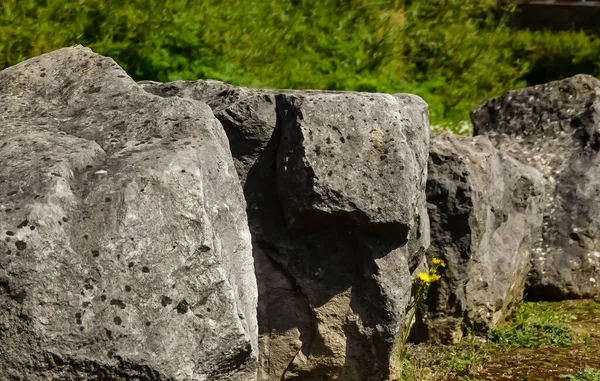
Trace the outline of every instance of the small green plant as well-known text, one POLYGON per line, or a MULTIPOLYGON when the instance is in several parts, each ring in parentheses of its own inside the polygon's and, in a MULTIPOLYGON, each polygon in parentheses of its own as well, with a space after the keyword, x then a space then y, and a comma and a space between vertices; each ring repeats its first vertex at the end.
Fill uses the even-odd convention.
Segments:
POLYGON ((600 369, 587 368, 574 375, 561 375, 560 378, 561 378, 573 381, 600 381, 600 369))
POLYGON ((432 346, 421 344, 417 344, 407 343, 406 357, 402 361, 402 370, 401 381, 439 381, 447 379, 452 369, 445 367, 440 364, 440 359, 446 355, 446 351, 444 347, 438 346, 432 346))
POLYGON ((459 342, 451 345, 419 344, 407 343, 406 357, 403 362, 402 381, 430 381, 459 380, 460 376, 470 376, 470 381, 476 378, 492 380, 509 378, 524 381, 548 381, 560 379, 555 369, 565 369, 562 379, 578 381, 600 380, 596 377, 600 371, 595 363, 582 359, 597 360, 600 338, 597 334, 597 328, 600 321, 600 304, 591 300, 572 300, 574 301, 523 303, 517 306, 508 321, 492 332, 502 335, 502 339, 493 340, 469 333, 459 342), (519 335, 515 332, 517 324, 528 331, 519 335), (551 346, 555 346, 541 350, 535 348, 538 346, 551 346), (508 362, 514 362, 510 369, 503 366, 508 362), (566 345, 570 339, 575 346, 566 345), (562 331, 567 337, 567 341, 563 340, 562 331), (580 368, 572 368, 576 362, 580 368), (586 366, 592 369, 581 370, 586 366))
POLYGON ((413 344, 407 344, 407 350, 406 357, 403 362, 402 380, 407 381, 440 381, 450 379, 451 375, 461 372, 477 370, 482 364, 486 364, 492 360, 492 353, 498 347, 481 337, 467 336, 457 343, 449 345, 413 344))
POLYGON ((489 339, 495 343, 518 347, 531 348, 547 345, 554 346, 567 346, 571 345, 580 339, 570 328, 562 323, 570 318, 565 312, 556 311, 547 307, 543 307, 538 304, 532 303, 523 303, 512 313, 509 323, 505 326, 492 328, 488 333, 489 339))
POLYGON ((445 264, 443 260, 437 258, 433 258, 429 273, 420 272, 414 281, 412 289, 411 300, 406 309, 406 315, 409 316, 400 339, 400 357, 402 362, 404 363, 406 358, 407 342, 416 313, 426 299, 431 284, 439 280, 440 276, 437 272, 439 267, 445 267, 445 264))
POLYGON ((482 362, 482 359, 485 353, 480 347, 476 347, 466 342, 462 342, 449 347, 439 358, 439 365, 445 368, 450 369, 453 371, 463 371, 468 369, 471 365, 482 362))

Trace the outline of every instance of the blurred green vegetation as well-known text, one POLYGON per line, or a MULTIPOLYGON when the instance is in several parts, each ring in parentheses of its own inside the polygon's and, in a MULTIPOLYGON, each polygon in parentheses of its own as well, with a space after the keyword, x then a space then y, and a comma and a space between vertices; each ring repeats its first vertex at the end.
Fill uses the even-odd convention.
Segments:
POLYGON ((429 103, 432 124, 458 132, 462 121, 468 121, 470 111, 484 101, 509 89, 565 77, 578 73, 600 74, 600 38, 581 32, 535 32, 510 30, 505 20, 510 9, 498 10, 494 0, 1 0, 0 5, 0 69, 31 57, 66 46, 82 44, 101 54, 111 56, 135 79, 167 80, 213 78, 239 85, 258 87, 323 89, 417 93, 429 103))

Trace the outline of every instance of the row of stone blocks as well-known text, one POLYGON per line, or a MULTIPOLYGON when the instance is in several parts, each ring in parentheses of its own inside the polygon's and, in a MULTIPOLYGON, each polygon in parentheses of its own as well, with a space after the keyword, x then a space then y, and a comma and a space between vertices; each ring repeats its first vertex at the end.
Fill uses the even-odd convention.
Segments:
POLYGON ((414 338, 435 341, 458 340, 467 327, 481 331, 501 320, 525 292, 532 298, 551 299, 591 296, 599 291, 600 167, 598 163, 600 139, 595 101, 600 82, 585 76, 504 94, 473 113, 476 138, 430 134, 426 103, 416 96, 341 92, 262 90, 236 87, 216 81, 158 83, 133 81, 113 60, 74 46, 32 59, 0 72, 0 295, 0 379, 21 380, 394 380, 398 371, 397 344, 410 294, 413 274, 425 268, 433 256, 448 262, 415 328, 414 338))

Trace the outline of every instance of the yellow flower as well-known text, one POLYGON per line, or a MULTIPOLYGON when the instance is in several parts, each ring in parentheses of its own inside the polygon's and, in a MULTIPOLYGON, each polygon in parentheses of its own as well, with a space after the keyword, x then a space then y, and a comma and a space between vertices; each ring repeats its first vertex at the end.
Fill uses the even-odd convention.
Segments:
POLYGON ((431 284, 433 280, 432 281, 432 276, 426 273, 422 272, 421 271, 418 275, 418 276, 420 279, 422 281, 427 284, 431 284))
POLYGON ((446 266, 445 262, 442 260, 438 258, 433 258, 432 262, 434 265, 438 265, 444 267, 446 266))
POLYGON ((434 273, 426 274, 428 273, 420 272, 418 275, 419 279, 424 283, 427 285, 429 285, 434 282, 439 280, 441 277, 438 275, 434 273))

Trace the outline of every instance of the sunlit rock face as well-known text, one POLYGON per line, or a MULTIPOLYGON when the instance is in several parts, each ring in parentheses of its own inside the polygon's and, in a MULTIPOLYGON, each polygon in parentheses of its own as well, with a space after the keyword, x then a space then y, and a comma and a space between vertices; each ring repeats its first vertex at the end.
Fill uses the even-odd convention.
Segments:
POLYGON ((257 289, 244 199, 223 128, 206 104, 189 99, 157 97, 143 90, 111 59, 96 54, 84 47, 73 47, 42 55, 0 72, 0 334, 0 379, 23 380, 256 380, 258 363, 257 289))
POLYGON ((426 104, 416 96, 336 92, 259 90, 234 87, 215 81, 147 83, 141 85, 155 95, 201 100, 209 105, 226 130, 246 198, 259 290, 260 380, 387 380, 396 378, 397 356, 394 351, 410 295, 411 273, 423 260, 429 241, 429 230, 425 202, 426 171, 429 143, 429 128, 426 104))
POLYGON ((427 253, 428 259, 439 258, 445 261, 446 267, 441 270, 441 280, 432 286, 425 311, 421 336, 433 342, 450 342, 459 340, 467 328, 483 333, 508 315, 510 306, 521 299, 533 251, 541 235, 543 194, 545 182, 541 174, 533 168, 518 162, 508 155, 499 152, 485 136, 469 137, 446 134, 432 136, 428 168, 427 202, 431 228, 431 244, 427 253))
POLYGON ((487 135, 498 149, 539 170, 546 179, 546 195, 544 199, 544 218, 542 238, 535 249, 533 257, 533 269, 528 280, 527 295, 534 299, 557 299, 590 297, 600 292, 600 104, 597 99, 600 94, 600 80, 584 74, 563 80, 509 92, 500 97, 489 101, 481 108, 472 113, 475 135, 487 135))

